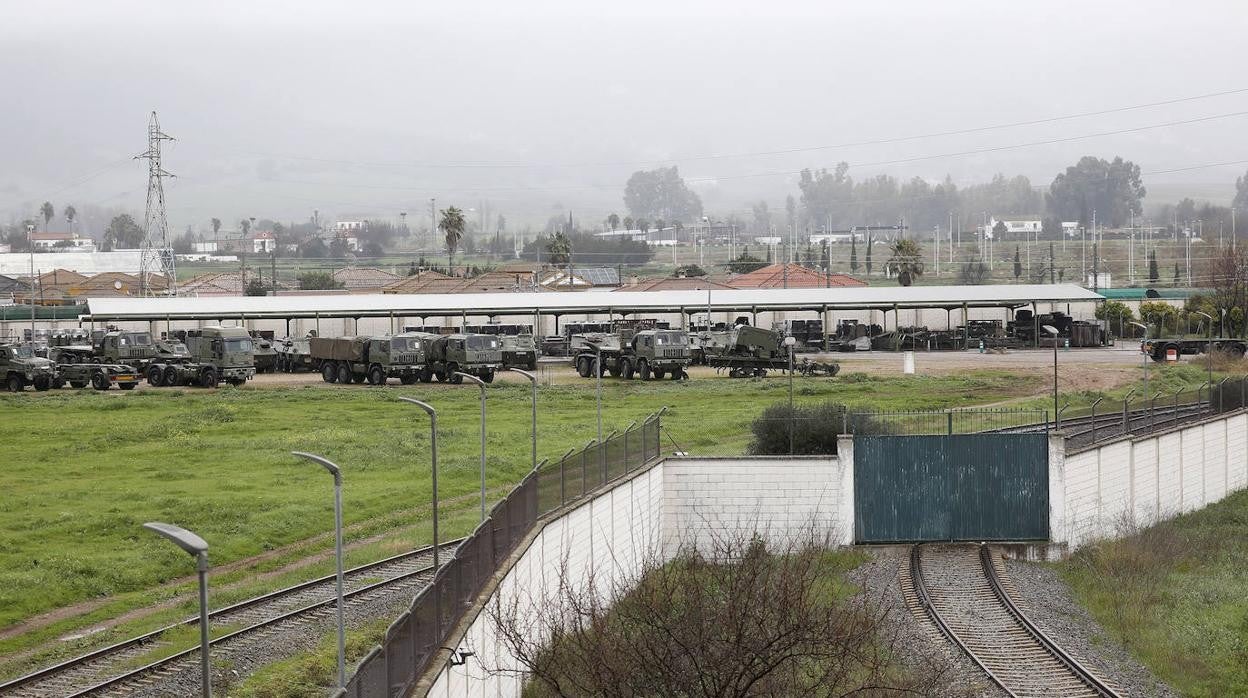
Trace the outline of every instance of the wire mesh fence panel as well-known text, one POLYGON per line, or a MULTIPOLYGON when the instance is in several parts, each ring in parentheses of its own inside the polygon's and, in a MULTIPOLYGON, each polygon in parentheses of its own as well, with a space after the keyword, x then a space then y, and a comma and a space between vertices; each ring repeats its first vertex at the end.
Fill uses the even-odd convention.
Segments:
POLYGON ((546 513, 562 505, 563 500, 560 476, 560 462, 546 463, 539 465, 537 473, 537 507, 540 513, 546 513))
POLYGON ((618 434, 608 439, 606 446, 606 472, 608 481, 612 481, 623 475, 626 471, 623 444, 624 440, 622 436, 618 434))
POLYGON ((584 475, 582 463, 582 455, 578 452, 561 458, 561 469, 563 481, 562 489, 563 495, 562 500, 565 504, 578 498, 584 493, 584 475))
POLYGON ((399 689, 399 695, 406 693, 412 678, 415 665, 415 641, 412 631, 412 617, 410 612, 405 612, 388 628, 383 645, 386 659, 387 685, 392 689, 399 689))
POLYGON ((375 698, 389 695, 386 686, 387 679, 383 647, 378 646, 368 653, 357 667, 356 672, 348 682, 347 689, 347 695, 351 698, 375 698))

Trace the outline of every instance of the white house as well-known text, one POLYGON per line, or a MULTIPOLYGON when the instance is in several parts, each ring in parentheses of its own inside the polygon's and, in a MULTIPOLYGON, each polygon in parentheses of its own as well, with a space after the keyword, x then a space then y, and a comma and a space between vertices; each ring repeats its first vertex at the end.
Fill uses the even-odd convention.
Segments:
POLYGON ((1039 235, 1042 229, 1042 221, 1037 218, 1015 219, 1010 220, 1004 219, 997 219, 994 217, 988 222, 987 230, 990 232, 994 231, 998 223, 1003 223, 1006 229, 1004 237, 1012 234, 1018 237, 1023 237, 1035 235, 1039 235))
POLYGON ((192 244, 192 248, 195 253, 211 255, 218 251, 218 243, 215 239, 210 241, 197 241, 192 244))
POLYGON ((62 232, 35 232, 30 235, 31 242, 35 250, 40 251, 62 250, 67 251, 94 252, 96 248, 94 240, 88 237, 80 237, 76 233, 62 232))
POLYGON ((276 240, 272 231, 262 230, 255 233, 251 236, 252 246, 252 252, 259 254, 267 254, 275 251, 277 246, 276 240))

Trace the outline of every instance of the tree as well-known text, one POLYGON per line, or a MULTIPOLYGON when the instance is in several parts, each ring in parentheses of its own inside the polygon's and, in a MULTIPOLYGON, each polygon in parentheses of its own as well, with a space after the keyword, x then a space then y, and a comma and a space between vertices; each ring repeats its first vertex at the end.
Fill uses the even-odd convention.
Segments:
POLYGON ((850 268, 852 273, 857 273, 859 266, 857 247, 857 235, 851 232, 850 268))
POLYGON ((615 213, 610 213, 606 220, 606 224, 613 233, 617 229, 620 224, 621 220, 619 215, 615 213))
POLYGON ((1047 239, 1054 240, 1061 238, 1063 231, 1060 219, 1052 216, 1048 216, 1042 219, 1042 225, 1041 236, 1047 239))
MULTIPOLYGON (((598 264, 605 265, 640 265, 652 261, 655 250, 643 241, 634 240, 627 236, 615 237, 600 237, 591 233, 563 233, 573 250, 598 264)), ((520 257, 530 261, 549 261, 547 249, 554 234, 540 235, 526 242, 520 257)))
POLYGON ((1163 301, 1145 301, 1140 304, 1139 313, 1141 321, 1150 326, 1156 326, 1156 333, 1150 332, 1151 336, 1158 337, 1163 336, 1167 331, 1177 330, 1178 322, 1178 312, 1176 308, 1163 301))
POLYGON ((785 203, 787 225, 790 232, 790 237, 797 229, 798 222, 797 219, 797 200, 791 195, 787 195, 785 203))
POLYGON ((312 237, 297 246, 296 254, 303 258, 324 258, 328 255, 329 250, 322 239, 318 237, 312 237))
POLYGON ((885 265, 888 273, 897 277, 898 283, 902 286, 910 286, 916 278, 920 277, 924 271, 924 263, 922 259, 922 250, 918 242, 912 239, 903 238, 894 242, 891 248, 892 255, 885 265))
POLYGON ((1181 277, 1180 266, 1177 260, 1174 265, 1173 282, 1172 286, 1179 286, 1181 282, 1181 277))
POLYGON ((242 236, 245 240, 248 236, 250 231, 251 225, 251 221, 246 218, 241 219, 239 224, 242 232, 242 236))
POLYGON ((188 254, 194 252, 194 247, 195 237, 189 225, 184 233, 173 241, 173 251, 177 254, 188 254))
POLYGON ((865 270, 868 277, 872 272, 873 265, 872 258, 873 239, 871 233, 868 233, 866 243, 865 266, 865 270))
POLYGON ((1050 212, 1063 220, 1078 220, 1083 226, 1090 226, 1094 210, 1098 222, 1114 227, 1122 226, 1132 214, 1139 215, 1143 212, 1141 202, 1146 193, 1139 166, 1120 157, 1108 161, 1091 156, 1083 156, 1076 165, 1067 168, 1065 172, 1057 175, 1050 187, 1047 197, 1047 205, 1050 212))
POLYGON ((691 220, 702 215, 702 203, 697 194, 690 190, 680 176, 676 166, 646 171, 639 171, 630 176, 625 188, 624 203, 633 217, 640 218, 671 220, 691 220))
POLYGON ((648 234, 651 225, 648 220, 643 219, 639 219, 636 224, 639 230, 641 230, 644 234, 648 234))
POLYGON ((445 245, 448 252, 448 265, 453 272, 453 257, 456 249, 464 235, 466 224, 462 211, 456 207, 452 206, 441 211, 441 219, 438 224, 438 230, 443 233, 445 245))
POLYGON ((264 296, 268 294, 268 290, 260 279, 252 279, 248 282, 244 291, 244 296, 264 296))
POLYGON ((554 234, 547 244, 546 248, 547 258, 552 265, 568 265, 571 261, 572 247, 571 242, 567 236, 561 231, 554 234))
POLYGON ((304 290, 329 290, 342 288, 343 284, 335 280, 330 272, 315 271, 317 272, 304 272, 298 276, 299 289, 304 290))
POLYGON ((689 278, 706 276, 708 272, 696 264, 690 264, 688 265, 682 265, 677 267, 674 274, 677 277, 687 277, 689 278))
POLYGON ((830 250, 828 241, 825 237, 821 242, 820 267, 826 271, 830 270, 831 263, 830 262, 830 250))
POLYGON ((214 240, 217 239, 219 231, 222 225, 222 222, 219 218, 213 217, 210 222, 211 222, 212 231, 213 231, 214 240))
POLYGON ((108 251, 115 249, 135 249, 141 246, 145 234, 129 214, 121 214, 112 219, 105 231, 103 241, 103 250, 108 251))
POLYGON ((1016 244, 1016 249, 1013 262, 1013 268, 1014 276, 1016 280, 1021 277, 1023 269, 1021 260, 1019 247, 1016 244))
POLYGON ((44 231, 46 234, 48 224, 55 214, 54 206, 49 202, 45 201, 40 208, 40 212, 44 220, 44 231))
POLYGON ((764 200, 752 205, 755 232, 760 235, 769 235, 771 228, 771 214, 767 202, 764 200))
POLYGON ((73 231, 73 223, 77 216, 76 207, 69 205, 64 208, 63 214, 69 226, 71 234, 73 231))
POLYGON ((960 272, 959 278, 961 283, 967 285, 980 285, 986 283, 990 275, 990 271, 987 264, 979 257, 964 263, 960 272))
POLYGON ((623 220, 623 225, 625 230, 634 230, 635 220, 631 217, 626 216, 623 220))
POLYGON ((1248 174, 1236 179, 1236 193, 1231 206, 1239 211, 1245 211, 1248 207, 1248 174))
POLYGON ((998 220, 994 225, 991 231, 993 235, 993 239, 997 241, 1003 241, 1008 231, 1008 229, 1004 221, 998 220))
POLYGON ((1149 282, 1156 284, 1159 280, 1159 268, 1156 256, 1156 250, 1154 249, 1149 251, 1148 262, 1148 274, 1149 282))

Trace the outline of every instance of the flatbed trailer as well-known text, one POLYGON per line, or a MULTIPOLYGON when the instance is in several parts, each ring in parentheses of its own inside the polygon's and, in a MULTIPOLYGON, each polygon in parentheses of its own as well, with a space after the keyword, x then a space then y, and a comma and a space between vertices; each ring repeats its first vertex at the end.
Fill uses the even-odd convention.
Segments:
POLYGON ((138 384, 141 377, 140 373, 130 366, 119 364, 89 363, 64 363, 57 366, 57 384, 67 383, 74 388, 81 389, 89 385, 96 390, 105 391, 115 385, 122 390, 133 390, 138 384))
POLYGON ((1176 359, 1184 355, 1195 355, 1218 351, 1225 352, 1239 357, 1243 357, 1248 346, 1248 339, 1234 338, 1158 338, 1141 341, 1141 352, 1147 355, 1155 362, 1165 362, 1172 351, 1176 359))
POLYGON ((787 358, 773 357, 775 358, 728 355, 708 355, 705 359, 705 363, 719 372, 726 371, 730 377, 765 377, 770 370, 785 371, 788 367, 787 358))

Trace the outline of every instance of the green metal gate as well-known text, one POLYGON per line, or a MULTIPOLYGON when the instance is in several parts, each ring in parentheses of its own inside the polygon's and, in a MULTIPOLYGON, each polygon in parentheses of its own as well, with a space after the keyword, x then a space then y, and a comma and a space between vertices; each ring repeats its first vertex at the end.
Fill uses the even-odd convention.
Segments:
POLYGON ((853 448, 855 500, 855 541, 861 543, 932 541, 1048 540, 1048 438, 1046 434, 965 434, 930 436, 855 436, 853 448))

